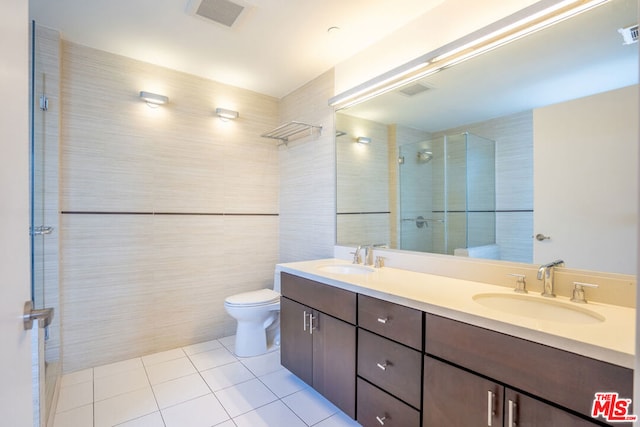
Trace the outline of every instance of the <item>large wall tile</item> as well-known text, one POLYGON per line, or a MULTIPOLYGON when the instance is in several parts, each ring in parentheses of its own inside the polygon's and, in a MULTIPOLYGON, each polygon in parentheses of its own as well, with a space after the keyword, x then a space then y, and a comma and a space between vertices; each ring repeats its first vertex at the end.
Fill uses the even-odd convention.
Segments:
POLYGON ((62 238, 62 318, 64 330, 64 371, 67 372, 234 334, 235 322, 223 308, 224 299, 231 294, 273 286, 273 271, 278 258, 279 236, 279 156, 276 144, 259 136, 278 124, 278 99, 73 44, 64 42, 62 60, 63 69, 61 182, 62 238), (137 97, 140 89, 169 96, 169 103, 153 110, 137 97), (239 120, 224 122, 213 114, 216 106, 240 111, 239 120))
POLYGON ((333 94, 333 71, 329 71, 306 85, 283 98, 281 102, 281 124, 295 120, 323 127, 322 134, 302 138, 280 147, 279 156, 280 164, 280 262, 289 262, 307 259, 331 257, 336 239, 336 184, 334 111, 326 103, 333 94))

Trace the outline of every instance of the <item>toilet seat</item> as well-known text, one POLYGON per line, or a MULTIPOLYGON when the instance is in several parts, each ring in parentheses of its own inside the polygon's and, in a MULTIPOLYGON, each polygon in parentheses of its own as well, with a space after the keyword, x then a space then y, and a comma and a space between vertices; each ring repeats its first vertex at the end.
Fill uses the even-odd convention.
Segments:
POLYGON ((225 305, 229 306, 250 307, 262 306, 277 303, 279 302, 280 294, 271 289, 261 289, 261 290, 246 292, 230 296, 225 299, 225 305))

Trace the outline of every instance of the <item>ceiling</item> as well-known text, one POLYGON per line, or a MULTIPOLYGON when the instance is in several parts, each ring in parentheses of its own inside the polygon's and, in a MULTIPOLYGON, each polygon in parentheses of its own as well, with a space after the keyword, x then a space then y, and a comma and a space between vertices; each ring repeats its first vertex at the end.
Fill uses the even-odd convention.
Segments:
POLYGON ((233 26, 227 27, 188 12, 199 5, 200 0, 30 0, 30 18, 40 25, 59 30, 64 40, 196 75, 279 98, 284 96, 435 7, 445 0, 231 0, 245 8, 233 26), (339 27, 338 31, 327 31, 334 26, 339 27))
POLYGON ((395 123, 430 132, 436 132, 590 95, 638 83, 638 44, 624 45, 618 29, 637 24, 637 0, 614 0, 580 15, 428 77, 420 81, 428 90, 410 97, 396 90, 345 110, 346 114, 385 124, 395 123))

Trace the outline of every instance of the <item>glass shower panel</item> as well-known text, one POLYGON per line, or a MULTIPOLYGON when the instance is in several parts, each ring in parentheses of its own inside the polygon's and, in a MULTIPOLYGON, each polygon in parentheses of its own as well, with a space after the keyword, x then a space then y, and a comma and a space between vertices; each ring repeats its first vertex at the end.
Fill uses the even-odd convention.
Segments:
POLYGON ((467 133, 467 247, 474 247, 496 244, 496 219, 495 172, 495 145, 494 141, 473 134, 467 133))
MULTIPOLYGON (((453 255, 457 249, 465 249, 478 246, 495 245, 495 142, 469 133, 446 135, 426 141, 399 146, 400 205, 401 221, 400 249, 453 255)), ((494 248, 483 248, 482 257, 497 257, 490 253, 483 252, 494 248)))
POLYGON ((444 179, 444 140, 440 139, 403 145, 399 147, 400 160, 399 164, 400 188, 400 249, 438 253, 443 246, 444 230, 441 213, 436 212, 444 205, 444 195, 442 191, 444 179))
POLYGON ((39 98, 42 93, 44 77, 39 66, 39 56, 37 52, 37 42, 33 47, 37 53, 32 57, 35 61, 32 72, 32 113, 31 172, 31 231, 32 284, 32 297, 35 308, 43 308, 45 303, 44 289, 45 267, 45 234, 48 230, 44 228, 45 220, 45 182, 44 178, 45 174, 44 138, 45 134, 44 127, 45 123, 43 110, 39 108, 39 98))
POLYGON ((45 425, 51 408, 56 382, 60 374, 60 323, 58 281, 59 266, 58 195, 58 149, 59 113, 51 101, 57 98, 59 83, 58 53, 59 43, 57 36, 50 38, 46 36, 52 30, 43 30, 33 22, 32 27, 31 54, 31 97, 30 192, 31 205, 30 214, 32 298, 35 309, 54 308, 54 315, 51 325, 44 330, 44 347, 41 354, 44 358, 44 384, 39 386, 44 393, 40 398, 39 416, 41 425, 45 425))
POLYGON ((445 136, 447 157, 446 170, 446 204, 444 212, 446 219, 447 229, 446 250, 441 253, 452 254, 456 248, 466 248, 468 239, 467 234, 468 219, 467 216, 467 195, 468 191, 467 168, 467 133, 453 135, 449 135, 445 136))

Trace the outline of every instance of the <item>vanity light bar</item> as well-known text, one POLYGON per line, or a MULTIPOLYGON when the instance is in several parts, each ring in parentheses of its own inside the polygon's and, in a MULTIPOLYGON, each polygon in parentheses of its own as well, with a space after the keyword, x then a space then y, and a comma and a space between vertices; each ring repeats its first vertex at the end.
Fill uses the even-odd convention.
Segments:
POLYGON ((439 62, 448 58, 455 58, 455 61, 447 61, 445 66, 450 66, 508 43, 548 27, 606 2, 610 0, 565 0, 539 12, 535 13, 468 43, 442 55, 437 56, 431 60, 432 63, 439 62))
POLYGON ((436 73, 442 70, 530 34, 583 12, 605 3, 611 0, 543 0, 537 3, 484 28, 384 74, 330 99, 328 104, 338 109, 347 108, 404 85, 436 73))

